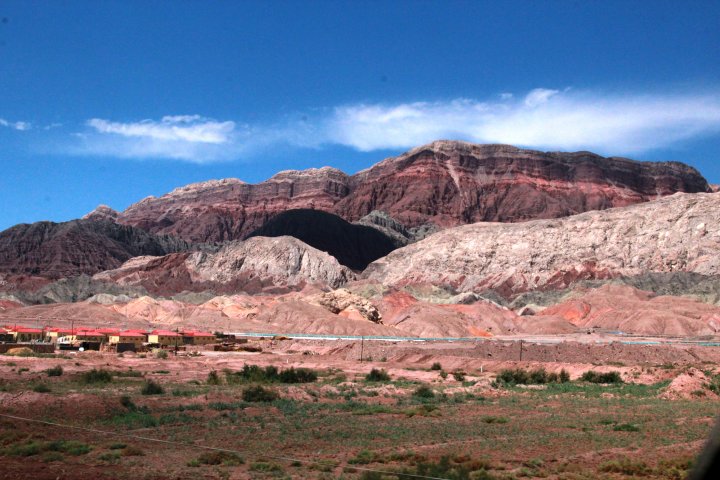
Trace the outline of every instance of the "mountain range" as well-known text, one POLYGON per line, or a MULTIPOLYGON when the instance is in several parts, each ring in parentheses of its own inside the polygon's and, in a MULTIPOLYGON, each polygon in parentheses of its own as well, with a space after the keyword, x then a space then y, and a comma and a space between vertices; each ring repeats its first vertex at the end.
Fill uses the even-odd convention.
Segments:
MULTIPOLYGON (((38 311, 31 303, 98 301, 114 305, 143 295, 199 305, 240 294, 255 307, 251 319, 268 318, 272 310, 286 319, 285 327, 272 320, 276 328, 303 328, 303 318, 317 316, 318 308, 330 315, 317 331, 344 331, 355 328, 407 334, 487 335, 529 331, 570 332, 600 318, 610 329, 619 317, 608 313, 579 316, 573 299, 583 295, 599 305, 621 288, 640 293, 632 305, 648 305, 655 296, 670 293, 687 299, 668 319, 651 309, 659 323, 636 322, 639 330, 666 333, 708 334, 720 329, 720 312, 711 293, 720 276, 718 217, 720 198, 697 170, 679 162, 643 162, 582 152, 542 152, 503 145, 480 145, 451 141, 437 141, 384 160, 351 176, 331 167, 281 172, 261 183, 249 184, 236 179, 213 180, 181 187, 160 197, 148 197, 119 212, 102 205, 81 219, 62 223, 42 222, 18 225, 0 233, 0 296, 8 306, 0 316, 38 311)), ((622 329, 632 330, 634 323, 624 321, 622 329)))

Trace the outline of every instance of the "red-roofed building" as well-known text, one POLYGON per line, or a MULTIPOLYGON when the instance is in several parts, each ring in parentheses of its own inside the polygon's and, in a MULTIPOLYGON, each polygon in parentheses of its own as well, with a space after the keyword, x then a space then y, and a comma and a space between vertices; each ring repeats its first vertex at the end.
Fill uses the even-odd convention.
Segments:
POLYGON ((136 331, 128 330, 126 331, 122 331, 115 334, 109 336, 109 344, 129 343, 133 343, 136 347, 140 347, 148 339, 145 333, 141 331, 136 331))
POLYGON ((173 331, 165 330, 153 330, 148 336, 148 342, 154 344, 158 344, 162 346, 169 346, 180 345, 184 342, 182 336, 178 333, 173 331))
POLYGON ((209 344, 216 343, 216 338, 214 334, 208 332, 188 331, 182 331, 181 334, 183 338, 183 343, 193 345, 204 345, 209 344))
POLYGON ((51 327, 46 330, 46 337, 49 341, 53 343, 57 343, 57 338, 65 336, 72 335, 73 329, 69 328, 65 328, 51 327))
POLYGON ((96 330, 78 330, 74 333, 77 340, 85 342, 95 342, 99 343, 106 342, 107 338, 106 334, 96 330))
POLYGON ((42 341, 44 335, 42 329, 23 327, 13 327, 9 329, 13 335, 15 342, 23 342, 42 341))

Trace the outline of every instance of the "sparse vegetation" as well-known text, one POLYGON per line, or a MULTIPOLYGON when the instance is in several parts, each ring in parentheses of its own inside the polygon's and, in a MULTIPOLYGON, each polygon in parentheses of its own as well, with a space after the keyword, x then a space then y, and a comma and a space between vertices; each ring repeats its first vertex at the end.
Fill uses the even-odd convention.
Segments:
POLYGON ((254 385, 243 390, 242 397, 244 401, 251 402, 271 402, 279 398, 279 396, 275 390, 258 385, 254 385))
POLYGON ((436 371, 442 370, 442 367, 440 363, 438 362, 434 362, 430 368, 432 370, 438 370, 436 371))
POLYGON ((519 368, 502 370, 496 377, 496 382, 505 385, 530 385, 535 384, 540 385, 554 383, 566 383, 570 381, 569 373, 566 370, 562 369, 559 374, 554 372, 547 372, 543 367, 531 370, 519 368))
POLYGON ((47 393, 51 392, 51 390, 49 386, 43 383, 40 383, 33 386, 32 390, 37 393, 47 393))
POLYGON ((317 371, 305 368, 297 368, 291 367, 287 369, 280 370, 274 366, 268 366, 264 368, 254 365, 249 365, 245 364, 242 370, 235 372, 229 371, 225 371, 225 376, 228 383, 284 383, 288 384, 307 383, 311 383, 316 381, 318 377, 317 371))
POLYGON ((47 376, 56 377, 60 376, 63 374, 63 370, 62 366, 58 365, 57 366, 50 368, 46 369, 45 372, 47 376))
POLYGON ((586 382, 601 384, 617 384, 624 383, 622 379, 619 372, 615 371, 607 372, 603 373, 590 370, 583 373, 579 380, 586 382))
POLYGON ((160 384, 149 379, 141 388, 141 395, 160 395, 164 393, 164 390, 160 384))
POLYGON ((390 375, 383 369, 378 369, 374 368, 365 376, 365 380, 369 382, 386 382, 391 380, 390 375))
POLYGON ((86 384, 101 383, 108 383, 112 382, 112 372, 102 369, 92 369, 92 370, 85 372, 81 374, 81 378, 82 382, 86 384))

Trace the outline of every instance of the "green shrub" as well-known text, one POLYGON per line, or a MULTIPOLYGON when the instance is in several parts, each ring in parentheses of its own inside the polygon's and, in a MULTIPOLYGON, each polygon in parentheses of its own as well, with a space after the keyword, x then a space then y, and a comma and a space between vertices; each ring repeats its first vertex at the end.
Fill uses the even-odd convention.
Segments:
POLYGON ((221 465, 236 466, 244 463, 244 459, 235 453, 222 451, 209 451, 203 453, 198 457, 197 461, 199 464, 212 465, 221 465))
POLYGON ((318 377, 316 372, 310 369, 302 368, 295 369, 293 366, 288 369, 281 371, 278 378, 281 383, 311 383, 316 381, 318 377))
POLYGON ((376 462, 380 460, 376 454, 368 450, 361 450, 355 457, 348 460, 348 464, 359 465, 365 465, 376 462))
POLYGON ((51 390, 49 386, 45 384, 41 383, 35 385, 32 390, 37 393, 47 393, 51 392, 51 390))
POLYGON ((255 385, 247 388, 243 391, 242 396, 243 400, 250 402, 270 402, 275 400, 279 398, 278 393, 274 390, 264 387, 260 385, 255 385))
POLYGON ((453 376, 455 380, 461 382, 465 380, 465 373, 459 370, 453 372, 453 376))
POLYGON ((596 372, 591 370, 584 372, 579 380, 591 383, 602 384, 617 384, 624 383, 622 379, 619 372, 615 371, 607 372, 606 373, 596 372))
POLYGON ((523 385, 557 383, 567 383, 570 379, 568 372, 563 369, 559 373, 547 372, 543 367, 531 370, 526 370, 521 368, 511 369, 504 369, 497 375, 496 379, 497 383, 508 385, 523 385))
POLYGON ((625 423, 621 424, 617 424, 613 429, 614 431, 631 432, 639 432, 641 428, 637 425, 625 423))
POLYGON ((155 357, 158 359, 167 359, 168 357, 168 352, 165 350, 159 349, 155 351, 155 357))
POLYGON ((426 385, 421 385, 413 392, 413 396, 423 399, 431 399, 435 397, 435 393, 431 388, 426 385))
POLYGON ((208 373, 207 380, 207 384, 212 385, 219 385, 221 382, 219 376, 216 371, 213 370, 208 373))
POLYGON ((274 473, 276 474, 284 472, 281 466, 275 463, 259 461, 251 464, 249 470, 255 472, 274 473))
POLYGON ((440 363, 438 362, 434 362, 430 368, 432 370, 442 370, 442 367, 440 363))
POLYGON ((383 369, 377 369, 373 368, 365 377, 365 380, 371 382, 383 382, 390 381, 390 375, 383 369))
POLYGON ((63 368, 59 365, 54 367, 46 369, 45 372, 48 376, 61 376, 63 373, 63 368))
POLYGON ((601 464, 598 470, 605 473, 617 473, 630 476, 646 476, 652 474, 652 469, 643 462, 636 462, 626 458, 624 459, 611 461, 601 464))
POLYGON ((485 416, 481 418, 481 421, 488 424, 503 424, 508 423, 509 419, 505 417, 485 416))
POLYGON ((121 454, 121 455, 125 457, 130 456, 143 456, 145 455, 144 451, 140 448, 136 446, 132 445, 129 445, 122 449, 121 454))
POLYGON ((290 384, 299 383, 310 383, 316 381, 318 377, 317 371, 305 368, 297 368, 291 367, 284 370, 280 370, 274 366, 268 366, 264 368, 256 365, 251 365, 245 364, 241 371, 233 372, 226 370, 225 373, 228 383, 234 383, 238 382, 245 383, 286 383, 290 384))
POLYGON ((149 379, 141 388, 141 395, 160 395, 164 393, 164 390, 160 384, 149 379))
POLYGON ((85 372, 81 374, 81 378, 82 382, 87 384, 98 383, 107 383, 112 382, 112 372, 102 369, 92 369, 92 370, 85 372))

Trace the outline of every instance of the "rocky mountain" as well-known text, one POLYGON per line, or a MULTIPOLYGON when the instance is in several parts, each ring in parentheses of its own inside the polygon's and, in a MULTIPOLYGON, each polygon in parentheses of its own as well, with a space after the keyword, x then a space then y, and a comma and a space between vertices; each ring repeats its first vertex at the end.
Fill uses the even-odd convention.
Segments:
POLYGON ((163 255, 173 252, 186 251, 191 247, 188 243, 175 237, 154 235, 135 227, 117 224, 110 221, 75 220, 61 223, 45 222, 17 225, 0 233, 0 273, 7 275, 34 275, 49 279, 55 279, 86 274, 91 275, 104 270, 115 268, 131 258, 140 255, 163 255))
MULTIPOLYGON (((525 220, 561 217, 583 212, 639 203, 677 192, 707 192, 710 188, 705 179, 694 169, 684 164, 672 162, 655 163, 635 161, 617 157, 607 158, 587 152, 565 153, 527 150, 505 145, 477 145, 454 141, 437 141, 383 161, 368 169, 351 176, 330 167, 300 171, 283 171, 264 182, 252 185, 235 179, 204 182, 180 188, 158 198, 148 197, 117 215, 117 222, 160 234, 173 234, 192 242, 213 242, 243 239, 262 226, 276 214, 292 209, 313 209, 334 213, 352 223, 377 211, 388 215, 403 229, 419 229, 412 235, 421 238, 428 231, 482 221, 516 222, 525 220)), ((383 226, 376 216, 364 224, 383 226)), ((90 215, 115 215, 104 210, 90 215)))
POLYGON ((348 176, 339 170, 327 167, 302 171, 284 171, 259 184, 248 184, 236 179, 216 180, 188 185, 177 189, 158 198, 149 197, 131 206, 118 216, 118 222, 139 227, 155 233, 174 234, 193 242, 216 242, 243 239, 263 225, 275 214, 291 209, 308 208, 330 211, 336 202, 348 194, 348 176))
POLYGON ((335 215, 317 210, 303 209, 285 211, 273 217, 259 229, 250 234, 250 236, 274 237, 287 235, 296 238, 317 249, 328 253, 334 257, 342 264, 354 270, 364 270, 370 262, 386 255, 396 248, 395 240, 381 231, 369 226, 352 224, 335 215))
POLYGON ((458 292, 495 291, 508 299, 522 292, 565 288, 580 280, 605 279, 661 273, 687 272, 708 276, 720 275, 720 231, 716 227, 720 218, 720 194, 708 194, 677 194, 639 205, 602 211, 593 211, 561 219, 539 220, 512 224, 480 223, 444 230, 416 243, 397 250, 370 265, 363 274, 367 279, 391 286, 434 285, 458 292))
POLYGON ((339 264, 335 258, 292 237, 284 236, 274 238, 254 237, 242 242, 231 242, 215 253, 201 252, 172 254, 160 257, 147 256, 134 258, 117 269, 100 273, 94 276, 96 281, 113 282, 121 285, 142 287, 154 295, 167 295, 184 291, 200 291, 209 290, 220 293, 243 291, 249 293, 282 293, 291 290, 300 290, 309 285, 337 288, 355 277, 351 270, 339 264))

